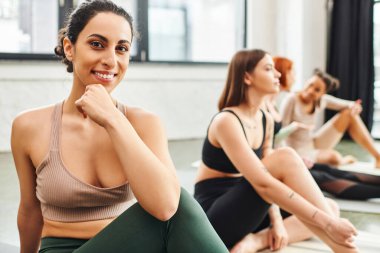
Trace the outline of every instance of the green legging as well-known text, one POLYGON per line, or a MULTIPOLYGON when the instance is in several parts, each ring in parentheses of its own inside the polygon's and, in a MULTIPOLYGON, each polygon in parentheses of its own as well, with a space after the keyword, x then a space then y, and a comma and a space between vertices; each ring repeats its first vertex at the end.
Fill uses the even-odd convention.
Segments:
POLYGON ((197 202, 182 188, 181 193, 179 206, 175 215, 169 220, 165 222, 158 220, 149 214, 137 203, 123 213, 94 237, 89 240, 84 240, 69 238, 53 238, 49 237, 41 239, 41 246, 40 253, 118 253, 126 252, 137 253, 162 253, 166 252, 170 253, 174 252, 189 253, 228 253, 227 249, 212 227, 203 211, 197 202))

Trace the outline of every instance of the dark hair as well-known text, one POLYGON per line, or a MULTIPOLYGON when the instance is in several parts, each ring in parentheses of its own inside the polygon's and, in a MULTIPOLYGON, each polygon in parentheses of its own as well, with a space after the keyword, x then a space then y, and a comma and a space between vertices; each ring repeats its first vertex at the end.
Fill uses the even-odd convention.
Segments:
POLYGON ((58 36, 58 45, 54 48, 55 53, 67 67, 67 72, 73 72, 73 67, 72 62, 68 60, 64 52, 63 45, 63 41, 66 36, 74 45, 76 42, 79 34, 84 28, 91 19, 99 13, 110 12, 125 18, 128 22, 131 28, 132 37, 134 33, 133 26, 133 19, 123 8, 108 0, 87 0, 78 6, 70 15, 67 20, 64 28, 60 29, 58 36))
POLYGON ((317 69, 314 70, 314 75, 320 78, 325 83, 326 87, 326 93, 328 93, 337 90, 339 87, 340 83, 338 79, 324 72, 317 68, 317 69))
POLYGON ((287 73, 291 70, 293 66, 293 62, 289 59, 284 57, 273 57, 274 65, 275 65, 275 69, 281 73, 280 79, 280 84, 282 88, 286 89, 290 88, 287 86, 289 86, 287 78, 287 73))
POLYGON ((224 89, 219 99, 218 105, 219 111, 226 107, 238 105, 245 101, 246 97, 246 90, 247 86, 245 85, 244 80, 246 72, 250 72, 254 70, 260 60, 264 58, 267 52, 257 49, 252 50, 246 50, 238 51, 233 57, 229 64, 228 71, 227 79, 225 84, 224 89))

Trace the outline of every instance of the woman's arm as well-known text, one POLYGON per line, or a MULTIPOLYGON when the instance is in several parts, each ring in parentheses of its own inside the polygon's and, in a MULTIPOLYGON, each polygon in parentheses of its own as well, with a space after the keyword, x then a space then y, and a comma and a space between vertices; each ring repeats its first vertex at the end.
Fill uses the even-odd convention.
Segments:
POLYGON ((266 135, 264 139, 264 142, 262 146, 263 158, 273 152, 273 145, 274 127, 274 120, 270 113, 265 111, 263 111, 263 117, 267 118, 266 119, 266 132, 265 130, 266 135))
POLYGON ((274 204, 273 203, 269 210, 270 225, 269 230, 268 237, 269 245, 271 250, 278 250, 286 246, 288 246, 287 245, 289 241, 289 237, 286 228, 285 228, 283 219, 281 215, 280 210, 278 206, 274 204))
POLYGON ((275 135, 275 144, 279 144, 280 143, 299 128, 298 126, 298 122, 292 121, 294 122, 292 122, 286 126, 282 127, 279 132, 275 135))
POLYGON ((331 110, 339 111, 343 109, 349 108, 355 104, 355 101, 346 100, 338 98, 328 94, 326 94, 322 96, 321 101, 321 107, 324 107, 331 110))
POLYGON ((99 85, 87 85, 85 94, 75 103, 82 111, 94 121, 105 128, 111 139, 132 189, 137 199, 143 208, 158 219, 163 220, 168 220, 176 211, 178 206, 180 193, 180 186, 176 175, 174 166, 171 160, 168 149, 166 136, 162 124, 158 118, 152 114, 144 112, 137 113, 132 118, 133 126, 126 116, 116 109, 109 95, 103 86, 99 85))
POLYGON ((28 145, 31 134, 28 129, 28 125, 30 122, 23 114, 15 119, 12 126, 11 143, 12 152, 19 180, 20 194, 20 200, 17 221, 19 232, 21 253, 33 253, 38 251, 43 224, 43 220, 39 201, 36 196, 36 175, 34 166, 33 166, 28 154, 28 145))
POLYGON ((282 104, 283 105, 279 108, 280 114, 282 118, 282 124, 284 127, 288 125, 295 120, 293 118, 295 103, 296 96, 295 94, 291 94, 290 96, 289 94, 282 104))
POLYGON ((296 215, 303 220, 323 229, 329 227, 335 218, 316 207, 286 185, 272 176, 267 170, 264 165, 256 155, 252 151, 247 142, 239 124, 235 118, 231 115, 225 114, 219 114, 214 120, 209 131, 213 133, 219 144, 224 150, 229 158, 235 166, 251 184, 262 198, 269 203, 275 203, 285 210, 296 215))

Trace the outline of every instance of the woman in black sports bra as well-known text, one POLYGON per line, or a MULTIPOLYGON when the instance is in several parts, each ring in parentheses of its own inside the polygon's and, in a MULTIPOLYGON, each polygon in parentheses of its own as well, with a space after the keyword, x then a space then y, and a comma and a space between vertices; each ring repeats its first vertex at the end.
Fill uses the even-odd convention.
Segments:
POLYGON ((295 152, 287 147, 272 151, 273 120, 259 109, 266 95, 278 92, 280 73, 274 69, 272 57, 262 50, 245 50, 236 53, 230 63, 225 87, 219 101, 219 112, 212 120, 209 126, 202 151, 202 162, 199 167, 197 176, 194 195, 205 211, 215 229, 231 252, 253 252, 269 247, 274 250, 281 249, 289 243, 309 238, 313 233, 318 236, 335 252, 357 252, 353 239, 357 232, 353 225, 348 220, 339 218, 337 208, 325 199, 302 161, 295 152), (284 222, 276 205, 287 211, 284 222))

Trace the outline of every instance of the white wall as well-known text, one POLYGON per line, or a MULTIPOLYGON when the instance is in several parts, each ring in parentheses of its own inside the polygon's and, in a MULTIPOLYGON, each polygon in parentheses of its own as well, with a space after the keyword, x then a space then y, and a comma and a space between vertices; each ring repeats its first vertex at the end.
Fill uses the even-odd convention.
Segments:
MULTIPOLYGON (((204 137, 209 120, 216 111, 217 100, 223 86, 227 65, 193 65, 145 64, 131 63, 125 79, 113 93, 116 98, 129 105, 142 107, 159 115, 162 119, 165 125, 169 139, 181 139, 200 138, 204 137)), ((12 119, 20 112, 24 110, 49 104, 62 100, 68 95, 71 85, 71 76, 65 73, 63 64, 56 62, 0 62, 0 151, 8 151, 12 119)))
MULTIPOLYGON (((129 105, 137 105, 152 111, 161 117, 166 127, 169 139, 180 139, 203 138, 211 117, 216 111, 217 100, 223 87, 226 74, 227 65, 201 65, 149 64, 131 63, 125 79, 115 91, 114 96, 129 105)), ((300 79, 305 79, 314 67, 324 67, 326 46, 326 21, 324 7, 325 0, 248 0, 248 48, 261 48, 275 55, 284 55, 301 62, 300 79)), ((70 88, 70 75, 66 73, 63 65, 59 62, 29 61, 0 61, 0 151, 9 151, 10 132, 12 119, 20 112, 27 109, 53 103, 65 98, 70 88)))
POLYGON ((294 89, 298 89, 302 87, 303 83, 311 74, 313 69, 317 67, 325 69, 326 57, 327 20, 326 13, 326 0, 248 0, 248 8, 249 12, 248 21, 248 29, 247 33, 248 47, 255 48, 260 48, 265 50, 274 56, 278 55, 288 57, 294 61, 297 81, 295 85, 294 89))

